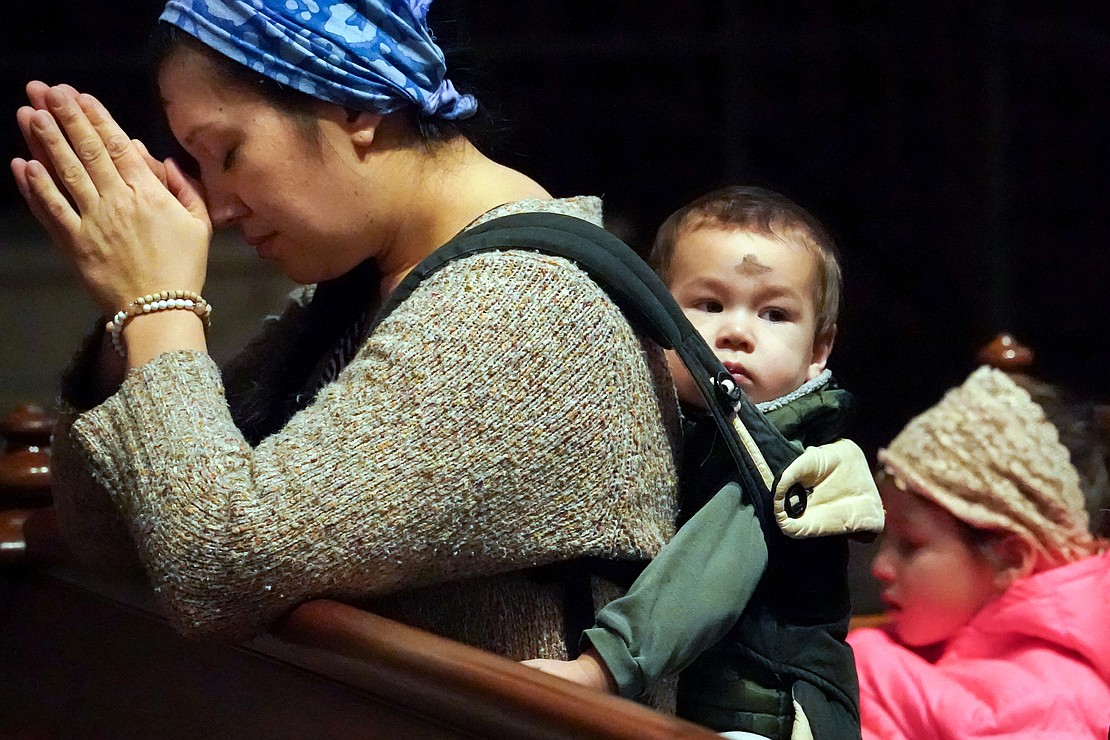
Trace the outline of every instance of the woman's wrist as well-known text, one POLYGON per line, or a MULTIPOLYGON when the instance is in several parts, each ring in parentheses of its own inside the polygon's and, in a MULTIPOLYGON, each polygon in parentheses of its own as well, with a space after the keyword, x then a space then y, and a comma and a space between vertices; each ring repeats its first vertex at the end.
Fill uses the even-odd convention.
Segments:
POLYGON ((126 351, 128 368, 139 367, 163 352, 178 350, 188 350, 207 351, 204 322, 201 317, 189 310, 171 310, 147 313, 132 317, 120 334, 126 351))
POLYGON ((109 336, 113 345, 122 357, 127 357, 121 337, 124 328, 134 317, 165 311, 188 310, 197 315, 207 328, 209 324, 212 308, 200 294, 190 290, 166 290, 140 296, 136 298, 114 314, 104 327, 109 336))

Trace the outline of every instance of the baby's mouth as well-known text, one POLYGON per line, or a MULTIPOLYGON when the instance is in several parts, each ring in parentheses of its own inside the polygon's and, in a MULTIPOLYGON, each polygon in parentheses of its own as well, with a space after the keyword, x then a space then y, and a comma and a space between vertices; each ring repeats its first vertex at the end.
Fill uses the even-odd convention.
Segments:
POLYGON ((726 362, 724 363, 725 368, 730 374, 735 382, 739 384, 750 384, 751 380, 750 376, 744 367, 735 363, 726 362))

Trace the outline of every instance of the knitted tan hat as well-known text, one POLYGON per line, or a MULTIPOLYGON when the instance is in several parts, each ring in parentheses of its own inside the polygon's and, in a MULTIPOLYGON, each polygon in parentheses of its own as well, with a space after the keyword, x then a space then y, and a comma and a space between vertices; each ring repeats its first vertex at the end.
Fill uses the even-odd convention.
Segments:
POLYGON ((1060 442, 1056 428, 1047 420, 1041 407, 1003 371, 981 366, 958 388, 950 390, 939 403, 912 420, 877 458, 891 475, 973 527, 1013 532, 1030 542, 1054 564, 1069 562, 1094 552, 1097 546, 1088 529, 1088 518, 1077 472, 1071 463, 1068 451, 1060 442))

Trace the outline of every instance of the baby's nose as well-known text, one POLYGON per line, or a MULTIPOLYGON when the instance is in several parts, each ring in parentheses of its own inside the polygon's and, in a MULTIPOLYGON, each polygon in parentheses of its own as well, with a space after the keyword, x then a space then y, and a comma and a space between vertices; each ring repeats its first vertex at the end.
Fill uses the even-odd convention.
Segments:
POLYGON ((728 315, 723 318, 718 334, 718 345, 732 348, 737 348, 751 345, 753 340, 750 321, 742 315, 728 315))

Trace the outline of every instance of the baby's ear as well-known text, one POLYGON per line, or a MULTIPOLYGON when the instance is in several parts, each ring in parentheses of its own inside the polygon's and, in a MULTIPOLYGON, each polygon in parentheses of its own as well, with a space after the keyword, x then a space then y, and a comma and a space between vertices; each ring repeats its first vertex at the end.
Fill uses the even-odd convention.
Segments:
POLYGON ((990 543, 989 547, 996 569, 994 584, 1001 594, 1016 582, 1030 575, 1036 570, 1039 560, 1039 555, 1032 543, 1016 534, 1008 533, 990 543))
POLYGON ((807 374, 807 380, 811 380, 817 377, 825 368, 832 350, 836 334, 836 326, 834 325, 825 332, 815 338, 813 348, 813 353, 807 374))

